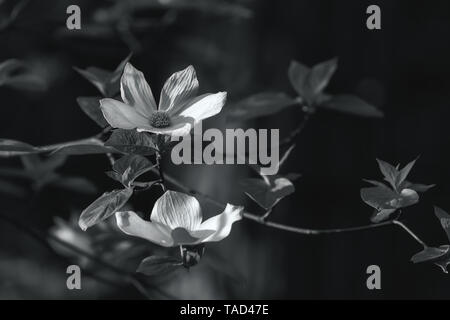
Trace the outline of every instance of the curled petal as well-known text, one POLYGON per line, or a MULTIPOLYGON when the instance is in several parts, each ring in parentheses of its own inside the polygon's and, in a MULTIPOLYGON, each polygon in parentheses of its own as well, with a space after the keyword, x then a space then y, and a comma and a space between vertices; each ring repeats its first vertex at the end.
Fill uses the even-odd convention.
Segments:
POLYGON ((185 104, 188 100, 196 95, 199 85, 194 67, 191 65, 185 69, 175 73, 166 81, 161 92, 160 102, 159 106, 159 110, 164 111, 168 111, 172 109, 177 106, 181 106, 185 104))
POLYGON ((188 117, 194 119, 196 123, 202 120, 213 116, 219 113, 226 102, 227 92, 220 92, 215 94, 205 94, 192 99, 187 103, 182 108, 179 113, 180 116, 188 117))
POLYGON ((168 190, 156 201, 151 214, 151 220, 158 223, 168 226, 172 230, 179 228, 183 228, 189 231, 198 229, 201 223, 202 215, 200 205, 198 201, 195 197, 179 192, 168 190))
POLYGON ((242 213, 244 208, 241 206, 235 206, 227 203, 226 209, 222 213, 207 220, 201 224, 199 230, 214 230, 214 233, 202 239, 201 242, 208 242, 219 241, 223 239, 228 236, 231 231, 232 224, 236 221, 242 219, 242 213))
POLYGON ((130 63, 126 63, 123 74, 121 78, 121 83, 120 87, 122 100, 127 104, 136 108, 137 112, 143 115, 148 117, 152 112, 156 111, 157 107, 150 87, 144 77, 143 73, 135 68, 130 64, 130 63))
POLYGON ((100 100, 100 105, 103 115, 108 123, 114 128, 129 129, 133 129, 139 127, 146 126, 148 122, 146 118, 139 113, 132 107, 114 99, 107 98, 100 100))
POLYGON ((156 244, 166 247, 170 247, 174 245, 173 240, 171 236, 171 230, 166 226, 160 224, 156 222, 145 221, 132 211, 128 211, 124 212, 118 212, 115 214, 118 227, 125 233, 129 235, 139 237, 150 241, 156 244))

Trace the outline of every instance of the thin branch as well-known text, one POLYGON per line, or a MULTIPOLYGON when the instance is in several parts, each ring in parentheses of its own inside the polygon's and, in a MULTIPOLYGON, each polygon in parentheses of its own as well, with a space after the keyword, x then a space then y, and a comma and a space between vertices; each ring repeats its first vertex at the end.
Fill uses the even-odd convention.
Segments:
POLYGON ((146 299, 151 300, 152 298, 152 297, 148 292, 146 288, 134 277, 131 276, 127 278, 128 280, 146 299))
MULTIPOLYGON (((254 214, 244 211, 242 216, 247 219, 266 226, 277 229, 290 232, 307 235, 315 235, 336 233, 347 232, 352 232, 365 230, 377 228, 393 224, 393 222, 389 221, 381 223, 360 226, 347 228, 323 229, 315 229, 295 227, 287 225, 274 222, 268 221, 262 216, 254 214)), ((176 179, 166 174, 165 177, 166 182, 170 183, 178 188, 183 192, 199 196, 214 205, 220 208, 226 207, 224 204, 207 195, 187 187, 180 182, 176 179)))
POLYGON ((305 128, 308 121, 311 117, 312 113, 307 111, 304 115, 303 119, 297 127, 291 132, 289 136, 282 140, 279 145, 282 147, 290 145, 293 141, 295 141, 305 128))
POLYGON ((415 233, 404 224, 401 222, 397 220, 393 220, 392 223, 399 226, 408 233, 411 237, 425 248, 427 248, 428 247, 425 242, 420 239, 415 233))
POLYGON ((164 193, 166 191, 165 180, 162 165, 162 157, 161 153, 158 152, 156 155, 156 161, 158 173, 160 180, 160 185, 164 193))

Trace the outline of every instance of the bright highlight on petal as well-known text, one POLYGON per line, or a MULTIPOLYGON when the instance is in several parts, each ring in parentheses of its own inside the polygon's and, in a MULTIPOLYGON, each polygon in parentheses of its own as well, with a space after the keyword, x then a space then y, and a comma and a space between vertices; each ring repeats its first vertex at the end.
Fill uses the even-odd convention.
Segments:
POLYGON ((113 128, 130 129, 135 129, 135 128, 147 125, 147 119, 139 113, 132 107, 119 101, 107 98, 100 100, 100 105, 103 115, 107 121, 113 128))
POLYGON ((226 92, 221 92, 214 94, 205 94, 195 98, 190 101, 184 106, 180 113, 181 116, 188 117, 195 119, 196 123, 200 121, 213 116, 219 113, 222 109, 225 104, 226 100, 227 94, 226 92))
POLYGON ((195 230, 201 225, 202 215, 200 205, 196 198, 183 193, 169 190, 164 193, 156 202, 151 213, 151 220, 169 226, 171 229, 182 228, 189 230, 195 230))
POLYGON ((199 122, 220 113, 226 101, 226 92, 221 92, 214 94, 204 94, 195 98, 199 86, 194 67, 190 66, 185 69, 175 73, 167 80, 161 92, 160 105, 158 110, 150 87, 146 81, 142 72, 133 67, 131 63, 127 63, 121 78, 121 95, 123 102, 112 99, 102 99, 100 103, 103 115, 108 123, 114 128, 129 129, 136 129, 140 132, 148 132, 167 135, 176 137, 188 135, 193 127, 199 122))
POLYGON ((207 220, 201 224, 199 230, 215 230, 215 232, 206 238, 201 241, 203 242, 220 241, 229 235, 233 223, 242 219, 243 206, 235 206, 228 203, 224 211, 224 212, 207 220))
POLYGON ((126 234, 142 238, 165 247, 169 247, 173 245, 173 241, 170 235, 171 231, 167 226, 161 225, 155 222, 146 221, 141 218, 135 213, 131 211, 127 211, 125 212, 118 212, 115 214, 118 227, 126 234))
POLYGON ((166 191, 155 203, 151 216, 151 221, 145 221, 132 211, 120 212, 116 212, 116 219, 118 227, 126 234, 142 238, 162 246, 168 247, 182 245, 193 245, 205 242, 219 241, 230 235, 232 224, 242 218, 243 207, 228 204, 222 213, 209 219, 202 223, 202 215, 200 205, 196 198, 183 193, 172 191, 166 191))
POLYGON ((185 104, 189 99, 194 97, 197 93, 199 85, 194 67, 190 65, 185 69, 175 73, 166 81, 162 90, 160 99, 159 108, 160 111, 167 111, 172 110, 175 106, 181 106, 185 104))
POLYGON ((133 67, 131 63, 127 63, 124 69, 123 74, 121 78, 121 96, 123 101, 127 104, 135 108, 140 113, 144 116, 149 116, 153 112, 157 110, 156 105, 151 89, 146 80, 142 72, 133 67))

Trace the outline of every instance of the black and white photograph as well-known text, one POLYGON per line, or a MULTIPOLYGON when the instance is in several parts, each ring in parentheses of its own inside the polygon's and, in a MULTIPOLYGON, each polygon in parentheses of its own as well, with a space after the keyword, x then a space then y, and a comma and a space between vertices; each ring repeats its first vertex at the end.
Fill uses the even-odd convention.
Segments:
POLYGON ((246 315, 258 319, 272 319, 281 310, 270 303, 296 300, 450 300, 450 15, 450 1, 355 0, 0 0, 0 300, 104 300, 179 301, 170 311, 175 319, 226 318, 246 315))

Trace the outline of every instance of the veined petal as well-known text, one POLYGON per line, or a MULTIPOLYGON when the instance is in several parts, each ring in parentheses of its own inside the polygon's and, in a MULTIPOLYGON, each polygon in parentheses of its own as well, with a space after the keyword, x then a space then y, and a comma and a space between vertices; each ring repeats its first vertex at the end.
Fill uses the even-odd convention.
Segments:
POLYGON ((242 219, 242 213, 244 208, 241 206, 235 206, 228 203, 224 211, 224 212, 209 219, 204 222, 200 225, 199 231, 208 230, 216 230, 213 234, 202 239, 201 242, 208 242, 219 241, 223 239, 228 236, 231 231, 232 224, 238 220, 242 219))
POLYGON ((145 221, 132 211, 128 211, 124 212, 119 212, 115 213, 117 224, 120 230, 129 235, 139 237, 150 241, 154 243, 165 247, 169 247, 173 246, 173 240, 171 236, 171 230, 166 226, 153 222, 145 221))
POLYGON ((171 110, 175 106, 180 106, 184 104, 191 98, 195 96, 198 90, 199 85, 194 67, 191 65, 185 69, 177 72, 172 75, 165 83, 162 89, 160 98, 159 107, 159 111, 167 111, 171 110))
POLYGON ((179 192, 168 190, 156 201, 151 214, 151 220, 153 221, 167 226, 171 229, 183 228, 189 230, 197 230, 201 223, 202 215, 200 205, 198 201, 195 197, 179 192))
POLYGON ((129 129, 133 129, 137 127, 145 126, 148 122, 146 118, 135 110, 134 108, 119 101, 109 98, 104 99, 100 100, 100 105, 102 113, 108 123, 114 128, 129 129))
POLYGON ((179 115, 181 116, 193 118, 196 123, 202 120, 213 116, 219 113, 226 102, 227 92, 220 92, 215 94, 206 94, 192 99, 179 111, 179 115))
POLYGON ((137 112, 145 116, 149 116, 153 112, 157 110, 156 103, 153 96, 151 89, 144 76, 142 72, 133 67, 131 63, 127 63, 124 69, 120 84, 121 94, 122 100, 127 104, 136 108, 137 112))
POLYGON ((193 127, 194 123, 193 119, 179 116, 171 117, 171 124, 169 127, 161 128, 156 128, 151 126, 147 124, 144 126, 136 128, 138 132, 150 132, 158 134, 164 134, 172 136, 184 136, 190 133, 190 131, 193 127))

